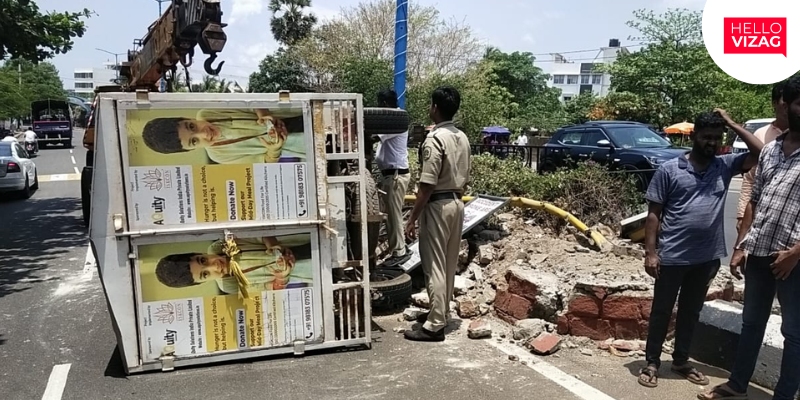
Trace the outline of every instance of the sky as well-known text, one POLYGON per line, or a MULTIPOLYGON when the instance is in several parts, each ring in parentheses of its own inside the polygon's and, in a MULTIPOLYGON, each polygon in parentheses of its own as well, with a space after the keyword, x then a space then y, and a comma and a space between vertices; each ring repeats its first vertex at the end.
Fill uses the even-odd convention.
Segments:
MULTIPOLYGON (((635 44, 627 39, 634 32, 624 24, 631 19, 633 10, 650 7, 658 12, 667 8, 682 7, 701 10, 705 0, 567 0, 549 1, 497 0, 488 8, 486 0, 416 0, 419 4, 437 7, 443 17, 462 20, 472 27, 476 35, 487 44, 507 52, 524 51, 536 54, 538 65, 547 72, 551 53, 564 53, 569 58, 578 62, 595 57, 598 49, 607 45, 610 38, 620 39, 623 46, 635 44)), ((148 28, 159 16, 158 0, 35 0, 41 10, 76 11, 86 7, 98 14, 87 20, 87 31, 83 38, 76 38, 73 50, 52 60, 58 69, 66 88, 73 88, 73 71, 77 68, 102 67, 103 62, 114 61, 114 56, 97 49, 113 53, 125 53, 132 45, 134 39, 144 37, 148 28)), ((223 11, 223 22, 231 24, 225 29, 228 39, 226 46, 218 59, 227 61, 219 77, 238 81, 244 85, 263 57, 278 47, 270 32, 269 21, 271 16, 267 6, 269 0, 221 0, 223 11)), ((312 0, 312 12, 323 20, 337 15, 340 9, 358 4, 360 0, 312 0)), ((200 77, 204 54, 197 48, 196 66, 189 70, 194 80, 200 77)))

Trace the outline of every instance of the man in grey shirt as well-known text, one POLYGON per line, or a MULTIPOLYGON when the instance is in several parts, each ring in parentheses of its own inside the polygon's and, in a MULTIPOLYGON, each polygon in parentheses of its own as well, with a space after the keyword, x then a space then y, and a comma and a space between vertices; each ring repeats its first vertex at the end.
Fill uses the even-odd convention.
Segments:
POLYGON ((699 385, 708 385, 708 379, 688 363, 691 340, 709 286, 720 266, 720 259, 728 255, 724 237, 724 205, 731 178, 755 166, 763 144, 749 132, 732 121, 722 109, 698 115, 691 135, 692 149, 686 154, 665 162, 655 173, 647 191, 648 211, 645 226, 645 270, 656 279, 650 317, 646 353, 647 367, 640 370, 639 383, 647 387, 656 387, 662 349, 679 292, 672 371, 699 385), (750 152, 717 156, 726 126, 734 131, 747 145, 750 152))

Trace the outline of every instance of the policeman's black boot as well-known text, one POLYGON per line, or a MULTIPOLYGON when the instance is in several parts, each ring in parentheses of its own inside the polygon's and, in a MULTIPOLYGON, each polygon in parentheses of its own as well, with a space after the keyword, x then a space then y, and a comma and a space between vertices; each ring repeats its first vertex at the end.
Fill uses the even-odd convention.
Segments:
POLYGON ((408 330, 404 332, 405 339, 413 341, 428 342, 437 342, 444 341, 445 337, 444 328, 441 329, 435 332, 428 330, 421 326, 420 330, 408 330))

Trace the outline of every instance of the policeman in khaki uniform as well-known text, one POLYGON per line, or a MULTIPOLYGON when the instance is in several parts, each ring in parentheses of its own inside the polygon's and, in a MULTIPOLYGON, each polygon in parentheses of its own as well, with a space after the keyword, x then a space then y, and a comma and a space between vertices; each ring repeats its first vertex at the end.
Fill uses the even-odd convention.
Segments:
POLYGON ((458 256, 463 225, 464 207, 461 198, 468 182, 470 167, 470 146, 467 136, 454 126, 453 118, 460 106, 460 93, 453 87, 441 87, 433 91, 430 116, 436 125, 421 147, 421 171, 416 202, 406 226, 406 235, 413 239, 416 235, 415 224, 419 219, 419 248, 422 265, 427 281, 427 290, 431 303, 430 312, 417 319, 424 324, 420 330, 409 330, 404 333, 406 339, 417 341, 443 341, 445 337, 444 330, 449 312, 449 305, 453 295, 454 279, 457 270, 458 256))

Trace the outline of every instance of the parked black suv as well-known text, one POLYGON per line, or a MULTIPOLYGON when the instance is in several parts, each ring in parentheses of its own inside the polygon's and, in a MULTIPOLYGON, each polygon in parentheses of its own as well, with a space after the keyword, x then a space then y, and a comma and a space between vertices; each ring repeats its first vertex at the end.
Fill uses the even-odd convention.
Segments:
POLYGON ((568 126, 558 130, 545 145, 540 161, 543 165, 538 169, 542 172, 551 172, 563 167, 572 168, 577 162, 590 160, 606 166, 612 170, 641 171, 635 174, 638 188, 645 191, 655 170, 665 161, 683 154, 689 150, 674 145, 643 124, 635 122, 613 121, 594 121, 583 124, 568 126))

